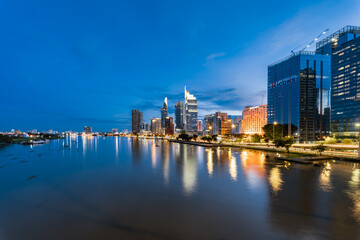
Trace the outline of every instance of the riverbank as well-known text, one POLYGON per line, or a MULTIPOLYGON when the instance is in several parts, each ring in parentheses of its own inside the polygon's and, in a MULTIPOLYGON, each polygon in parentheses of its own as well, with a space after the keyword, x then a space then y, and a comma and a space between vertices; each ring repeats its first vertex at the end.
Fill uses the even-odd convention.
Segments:
MULTIPOLYGON (((276 152, 287 153, 287 150, 284 148, 277 148, 271 144, 254 144, 246 143, 248 144, 238 143, 227 143, 229 142, 221 143, 212 143, 189 141, 185 141, 173 139, 163 139, 172 142, 187 144, 200 146, 205 147, 233 147, 250 149, 259 150, 270 152, 276 152)), ((326 151, 322 153, 322 157, 328 157, 333 159, 340 160, 355 162, 360 162, 358 158, 356 153, 330 151, 326 151)), ((295 147, 290 148, 289 153, 297 154, 300 156, 320 156, 316 151, 307 150, 303 150, 302 148, 296 148, 300 145, 295 145, 295 147)))

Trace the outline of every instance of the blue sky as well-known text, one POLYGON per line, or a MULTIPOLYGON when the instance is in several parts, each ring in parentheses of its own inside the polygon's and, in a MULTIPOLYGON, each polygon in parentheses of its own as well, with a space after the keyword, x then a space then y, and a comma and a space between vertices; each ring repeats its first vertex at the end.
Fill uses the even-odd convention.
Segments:
POLYGON ((266 103, 267 65, 288 55, 290 51, 300 45, 304 46, 325 29, 329 28, 329 34, 344 26, 360 24, 360 3, 354 0, 330 1, 305 0, 301 1, 148 1, 90 1, 63 0, 59 1, 34 1, 0 0, 0 56, 1 99, 0 104, 0 132, 13 129, 29 130, 33 129, 82 130, 84 125, 90 125, 95 130, 104 131, 112 128, 131 129, 131 109, 137 108, 143 111, 145 121, 160 115, 159 108, 166 96, 169 100, 170 114, 173 114, 176 101, 183 100, 184 85, 197 97, 200 116, 219 110, 239 115, 244 106, 266 103))

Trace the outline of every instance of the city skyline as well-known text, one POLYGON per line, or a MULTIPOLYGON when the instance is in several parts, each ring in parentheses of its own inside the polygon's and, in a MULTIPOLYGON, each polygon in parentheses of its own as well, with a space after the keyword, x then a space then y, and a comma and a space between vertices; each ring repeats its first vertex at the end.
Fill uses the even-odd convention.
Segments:
POLYGON ((133 5, 129 3, 90 3, 85 12, 78 11, 83 4, 65 1, 61 7, 45 1, 37 1, 37 4, 6 2, 1 10, 3 20, 0 25, 6 38, 0 40, 4 47, 1 73, 3 98, 0 108, 0 131, 37 129, 41 131, 49 129, 81 131, 85 125, 102 132, 113 128, 131 129, 131 109, 141 109, 144 113, 144 120, 148 122, 155 116, 164 98, 169 97, 169 115, 173 116, 175 103, 182 98, 182 86, 186 85, 199 101, 199 119, 208 114, 223 110, 230 115, 239 115, 246 105, 266 104, 267 65, 290 54, 291 49, 305 45, 326 28, 333 32, 347 25, 357 25, 360 19, 357 13, 360 9, 358 1, 302 1, 300 8, 292 3, 279 1, 282 9, 273 9, 271 21, 263 21, 269 18, 268 8, 270 3, 243 3, 231 2, 219 7, 217 3, 207 2, 205 12, 203 2, 179 5, 155 2, 151 9, 157 9, 153 14, 145 11, 147 3, 133 5), (182 22, 184 9, 189 9, 188 19, 182 22), (247 9, 242 16, 238 14, 238 9, 247 9), (323 18, 324 13, 332 18, 323 18), (251 20, 251 26, 246 25, 251 20))

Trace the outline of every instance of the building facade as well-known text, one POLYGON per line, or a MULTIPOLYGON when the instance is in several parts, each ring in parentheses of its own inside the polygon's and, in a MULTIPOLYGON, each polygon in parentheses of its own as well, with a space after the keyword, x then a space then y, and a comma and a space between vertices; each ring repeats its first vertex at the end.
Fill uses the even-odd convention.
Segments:
POLYGON ((323 54, 327 54, 331 55, 331 75, 332 79, 331 88, 331 133, 337 135, 357 135, 359 131, 360 115, 360 103, 358 97, 360 93, 360 27, 352 26, 346 26, 323 40, 317 43, 317 52, 323 54))
POLYGON ((184 106, 183 102, 177 102, 175 106, 175 121, 176 129, 179 130, 179 131, 184 129, 184 106))
POLYGON ((233 120, 230 118, 226 118, 228 119, 222 119, 220 123, 220 135, 222 136, 226 135, 230 135, 232 134, 233 124, 233 120))
POLYGON ((250 107, 246 107, 243 109, 242 118, 243 118, 241 124, 242 130, 241 128, 242 133, 249 134, 263 134, 263 130, 262 129, 267 123, 267 105, 259 105, 261 106, 250 107))
POLYGON ((165 122, 165 134, 168 135, 174 135, 174 127, 173 118, 171 117, 166 117, 165 122))
POLYGON ((163 128, 164 130, 165 126, 165 120, 168 116, 168 104, 167 97, 165 97, 163 107, 161 109, 161 128, 163 128))
POLYGON ((241 116, 237 116, 233 118, 233 123, 235 126, 233 129, 233 134, 238 134, 242 133, 241 128, 241 124, 242 118, 241 116))
POLYGON ((275 63, 268 66, 268 123, 288 124, 289 129, 292 123, 299 129, 294 135, 303 141, 312 141, 320 139, 330 134, 329 122, 330 120, 330 98, 331 80, 330 55, 323 54, 307 51, 300 51, 289 56, 275 63))
POLYGON ((206 134, 209 135, 221 135, 221 123, 226 119, 228 119, 228 115, 227 113, 219 112, 215 112, 217 113, 206 115, 205 114, 204 121, 204 129, 206 134))
POLYGON ((151 121, 151 132, 154 134, 161 134, 162 132, 161 123, 161 119, 159 118, 152 118, 151 121))
POLYGON ((185 131, 188 132, 197 132, 197 122, 198 114, 197 105, 197 101, 196 97, 195 97, 186 90, 186 85, 185 87, 185 98, 184 115, 185 131))
POLYGON ((198 120, 197 123, 197 130, 199 133, 203 131, 203 121, 202 120, 198 120))
POLYGON ((135 133, 139 133, 141 129, 141 124, 143 121, 143 114, 140 110, 136 109, 137 110, 132 110, 132 132, 135 133))

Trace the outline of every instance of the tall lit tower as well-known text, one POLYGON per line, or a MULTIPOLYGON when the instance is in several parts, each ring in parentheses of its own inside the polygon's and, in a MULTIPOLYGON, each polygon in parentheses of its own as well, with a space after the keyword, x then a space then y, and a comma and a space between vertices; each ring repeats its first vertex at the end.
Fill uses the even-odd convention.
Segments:
POLYGON ((184 128, 184 106, 183 102, 177 102, 175 106, 175 119, 176 129, 181 130, 185 129, 184 128))
POLYGON ((185 87, 185 99, 184 116, 185 130, 188 132, 197 132, 197 122, 198 114, 197 105, 197 101, 196 97, 195 97, 186 90, 186 85, 185 87))
POLYGON ((163 108, 161 108, 161 128, 165 128, 165 120, 167 116, 168 118, 168 101, 166 96, 164 100, 163 108))

